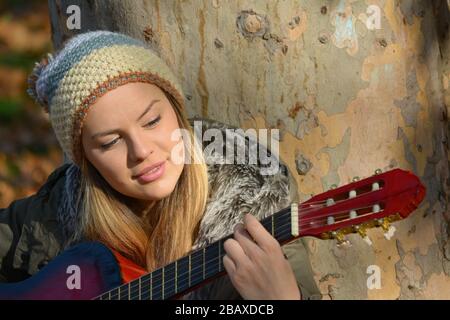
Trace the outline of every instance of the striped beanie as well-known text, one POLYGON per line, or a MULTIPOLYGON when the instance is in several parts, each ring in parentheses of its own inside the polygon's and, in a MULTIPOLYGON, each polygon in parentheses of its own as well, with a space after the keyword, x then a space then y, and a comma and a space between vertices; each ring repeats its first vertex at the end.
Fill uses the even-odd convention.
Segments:
POLYGON ((49 115, 50 121, 58 141, 67 157, 78 166, 81 162, 81 132, 84 119, 90 106, 100 97, 110 90, 130 82, 143 82, 155 84, 174 98, 183 110, 185 108, 182 90, 175 76, 163 60, 159 57, 143 42, 123 34, 107 31, 91 31, 73 36, 55 56, 50 54, 36 65, 28 80, 28 93, 42 106, 49 115))

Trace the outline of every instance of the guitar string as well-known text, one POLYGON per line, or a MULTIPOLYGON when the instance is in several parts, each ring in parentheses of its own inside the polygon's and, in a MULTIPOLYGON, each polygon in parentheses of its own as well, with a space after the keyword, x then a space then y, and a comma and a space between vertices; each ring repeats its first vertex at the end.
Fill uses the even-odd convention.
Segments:
MULTIPOLYGON (((319 207, 323 207, 323 204, 326 204, 327 200, 321 200, 317 201, 313 201, 301 203, 299 205, 299 209, 302 207, 308 207, 307 209, 301 210, 301 213, 299 213, 299 218, 305 216, 317 209, 313 206, 319 207)), ((131 284, 139 281, 136 279, 126 284, 124 284, 105 293, 99 296, 100 297, 110 293, 115 290, 119 291, 118 290, 119 287, 123 287, 128 286, 131 292, 131 284)), ((221 257, 210 260, 203 266, 194 267, 191 271, 191 274, 196 268, 199 269, 206 270, 208 264, 210 264, 221 257)), ((306 219, 307 222, 309 221, 316 220, 320 219, 323 217, 327 217, 331 214, 326 214, 312 217, 308 220, 306 219)), ((283 227, 287 226, 289 229, 291 226, 290 222, 289 222, 281 226, 279 233, 285 232, 286 228, 283 227)), ((290 211, 286 211, 286 212, 280 215, 279 218, 285 218, 284 215, 292 213, 290 211)), ((341 213, 347 214, 349 210, 344 210, 344 211, 332 214, 336 216, 341 213)), ((341 202, 348 200, 350 198, 345 198, 332 204, 335 205, 341 202)), ((299 228, 306 225, 310 225, 310 223, 303 223, 304 224, 300 224, 299 228)), ((154 287, 158 290, 162 285, 154 287)), ((141 278, 148 276, 148 274, 140 277, 141 278)), ((366 207, 360 208, 355 210, 364 209, 366 207)), ((313 227, 305 230, 315 229, 313 227)), ((181 275, 187 274, 189 272, 184 272, 186 273, 181 275)), ((320 223, 323 220, 319 220, 320 223)), ((300 212, 300 210, 297 211, 300 212)))
MULTIPOLYGON (((201 273, 197 272, 205 270, 205 275, 207 272, 207 268, 210 267, 213 262, 215 263, 218 259, 222 259, 222 256, 208 260, 204 265, 200 265, 191 269, 191 278, 193 274, 194 276, 201 273)), ((280 235, 287 231, 291 229, 291 223, 289 222, 278 226, 277 230, 280 235)), ((130 296, 136 293, 136 290, 131 290, 131 286, 132 282, 138 282, 138 278, 129 283, 131 285, 124 284, 119 287, 130 287, 130 296)), ((334 216, 341 215, 348 216, 348 210, 344 210, 334 214, 334 216)), ((290 211, 281 214, 279 219, 286 218, 290 211)), ((319 227, 310 227, 301 231, 304 232, 315 229, 319 227)), ((153 287, 156 291, 163 286, 162 283, 161 285, 157 285, 153 287)), ((190 272, 188 271, 176 276, 178 277, 185 276, 190 272)), ((309 219, 312 220, 318 220, 321 224, 325 219, 320 218, 324 216, 318 216, 321 220, 315 219, 309 219)), ((299 228, 303 227, 307 225, 310 226, 310 223, 301 223, 299 228)), ((118 290, 118 288, 115 288, 101 295, 102 296, 109 293, 111 291, 118 290)), ((171 277, 168 279, 168 285, 173 282, 171 277)), ((357 208, 356 210, 363 209, 371 207, 365 206, 366 207, 357 208)), ((145 287, 150 287, 150 284, 146 284, 145 287)), ((143 287, 141 282, 141 292, 143 287)), ((141 277, 141 278, 149 275, 148 274, 141 277)), ((136 287, 139 283, 135 283, 136 287)), ((171 289, 173 287, 167 287, 171 289)), ((175 278, 172 279, 175 280, 175 278)), ((172 286, 175 287, 175 285, 172 286)))
MULTIPOLYGON (((214 261, 222 257, 218 257, 208 261, 205 265, 205 267, 201 266, 195 267, 191 270, 191 273, 197 272, 196 268, 197 269, 201 269, 205 268, 205 270, 207 269, 207 265, 213 263, 214 261)), ((288 229, 283 227, 287 226, 290 229, 291 226, 289 222, 279 227, 280 230, 279 233, 285 232, 288 229)), ((317 217, 313 217, 308 220, 318 220, 318 218, 324 217, 328 217, 330 215, 328 214, 324 215, 318 216, 317 217)), ((342 213, 346 215, 348 215, 348 210, 344 210, 342 211, 334 214, 334 216, 338 216, 337 215, 342 213)), ((285 213, 281 214, 279 218, 285 218, 285 214, 290 214, 290 211, 286 211, 285 213)), ((115 288, 101 295, 102 296, 109 293, 111 291, 117 290, 118 292, 118 288, 115 288)), ((310 225, 310 223, 305 224, 305 223, 301 224, 300 223, 300 228, 306 225, 310 225)), ((304 232, 318 227, 313 227, 308 229, 302 230, 304 232)), ((362 207, 360 208, 355 209, 357 210, 366 208, 370 208, 368 207, 362 207)), ((161 285, 154 287, 157 289, 163 285, 161 283, 161 285)), ((307 214, 301 214, 298 216, 304 216, 307 214)), ((128 286, 128 284, 124 284, 120 286, 128 286)), ((138 278, 132 281, 137 282, 138 278)), ((146 276, 148 276, 148 274, 141 277, 142 278, 146 276)), ((319 202, 323 203, 326 201, 321 201, 319 202)), ((189 272, 185 272, 185 274, 180 275, 184 275, 188 273, 189 272)), ((347 199, 344 199, 340 201, 344 201, 347 199)), ((324 220, 319 220, 319 222, 321 222, 324 220)), ((305 203, 301 205, 305 206, 305 203)), ((130 289, 131 287, 131 281, 130 283, 130 289)), ((303 210, 306 211, 308 210, 303 210)), ((133 294, 135 293, 134 291, 133 294)))
MULTIPOLYGON (((198 266, 191 269, 191 274, 193 274, 197 272, 196 268, 197 269, 200 269, 200 267, 203 271, 203 266, 198 266)), ((290 213, 290 211, 288 211, 279 216, 280 219, 287 217, 285 215, 290 213)), ((204 265, 206 269, 206 265, 210 264, 219 258, 214 258, 216 259, 210 260, 204 265)), ((117 287, 103 294, 102 295, 102 296, 107 294, 111 291, 117 290, 118 293, 118 287, 117 287)), ((139 284, 139 279, 136 279, 131 282, 135 282, 135 285, 138 286, 139 284)), ((318 201, 315 203, 324 203, 327 201, 323 200, 322 201, 318 201)), ((189 273, 189 271, 182 274, 179 276, 183 276, 189 273)), ((155 289, 159 289, 159 287, 162 287, 162 283, 160 286, 156 286, 155 289)), ((128 284, 123 284, 122 287, 128 286, 128 284)), ((142 278, 147 276, 150 274, 146 274, 146 275, 140 277, 142 278)), ((309 208, 304 211, 307 211, 311 208, 309 208)), ((316 209, 311 209, 311 211, 315 210, 316 209)), ((311 203, 309 203, 308 205, 309 207, 311 203)), ((285 224, 289 226, 289 223, 285 224)), ((148 287, 151 284, 147 284, 148 287)), ((142 288, 141 286, 141 290, 142 292, 142 288)), ((135 293, 137 292, 133 292, 133 294, 135 293)), ((283 225, 280 226, 283 227, 283 225)))

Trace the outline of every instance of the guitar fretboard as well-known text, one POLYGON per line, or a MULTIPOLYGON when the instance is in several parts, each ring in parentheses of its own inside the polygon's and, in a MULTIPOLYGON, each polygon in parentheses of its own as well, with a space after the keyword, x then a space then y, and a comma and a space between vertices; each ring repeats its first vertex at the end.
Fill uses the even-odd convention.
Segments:
MULTIPOLYGON (((100 300, 159 300, 170 299, 188 292, 193 288, 207 281, 224 274, 226 271, 223 265, 223 258, 225 254, 223 245, 226 240, 234 236, 231 234, 203 248, 195 250, 184 257, 139 278, 118 287, 103 294, 96 298, 100 300)), ((297 206, 293 206, 284 209, 262 220, 261 223, 268 232, 281 243, 285 243, 294 238, 298 233, 295 228, 298 224, 292 230, 292 217, 291 212, 294 207, 294 215, 297 220, 298 218, 297 206)))

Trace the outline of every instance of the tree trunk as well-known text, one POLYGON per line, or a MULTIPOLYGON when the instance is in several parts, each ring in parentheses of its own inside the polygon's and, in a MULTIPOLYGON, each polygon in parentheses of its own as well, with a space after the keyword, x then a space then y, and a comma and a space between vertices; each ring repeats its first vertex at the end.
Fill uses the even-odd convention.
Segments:
POLYGON ((75 33, 98 29, 119 31, 146 41, 168 63, 179 78, 186 95, 189 116, 203 116, 244 128, 277 128, 281 129, 280 150, 281 159, 288 165, 296 180, 300 201, 329 189, 334 184, 347 184, 353 176, 366 177, 372 175, 375 169, 387 170, 397 167, 413 171, 427 187, 427 195, 421 206, 408 219, 395 223, 397 231, 393 241, 386 241, 379 229, 368 231, 374 245, 369 246, 356 235, 349 236, 352 247, 337 247, 335 242, 307 238, 306 243, 315 281, 324 297, 334 299, 381 299, 450 298, 450 250, 447 202, 448 198, 449 174, 447 107, 450 101, 449 32, 449 4, 445 1, 412 0, 270 1, 175 0, 171 1, 102 0, 79 1, 58 0, 49 2, 54 44, 56 48, 75 33), (67 30, 68 5, 78 5, 81 10, 81 30, 67 30), (381 273, 381 288, 367 285, 372 266, 378 266, 381 273), (380 15, 379 25, 376 16, 378 11, 380 15))

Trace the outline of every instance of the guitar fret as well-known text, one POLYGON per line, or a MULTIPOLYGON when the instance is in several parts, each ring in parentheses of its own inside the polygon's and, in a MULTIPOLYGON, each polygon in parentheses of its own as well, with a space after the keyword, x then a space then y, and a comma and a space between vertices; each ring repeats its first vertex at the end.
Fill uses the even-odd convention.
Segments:
POLYGON ((174 278, 175 284, 175 293, 177 293, 178 289, 177 291, 178 277, 177 269, 178 267, 178 263, 177 265, 178 260, 176 260, 175 263, 175 280, 174 278))
POLYGON ((191 287, 191 254, 189 254, 189 268, 188 266, 189 274, 189 287, 191 287))
POLYGON ((138 291, 139 296, 139 300, 141 300, 141 279, 143 278, 139 278, 139 291, 138 289, 139 293, 138 291))
POLYGON ((152 300, 153 295, 152 294, 152 290, 153 292, 152 287, 153 281, 152 277, 152 273, 150 273, 150 280, 149 278, 150 284, 150 296, 149 300, 152 300))
POLYGON ((118 288, 118 300, 120 300, 120 285, 118 288))
POLYGON ((162 282, 161 280, 162 284, 162 293, 161 291, 162 300, 164 300, 164 266, 162 269, 162 282))
POLYGON ((130 297, 131 291, 131 287, 130 286, 131 282, 128 282, 128 300, 131 300, 131 295, 130 297))
POLYGON ((274 236, 275 230, 275 226, 274 215, 272 215, 271 218, 272 226, 271 224, 272 228, 271 232, 272 236, 274 236))
POLYGON ((205 247, 203 247, 203 279, 205 279, 205 247))

